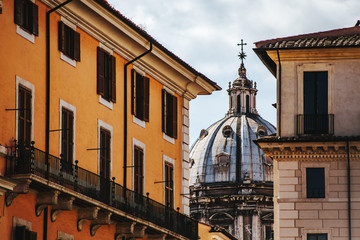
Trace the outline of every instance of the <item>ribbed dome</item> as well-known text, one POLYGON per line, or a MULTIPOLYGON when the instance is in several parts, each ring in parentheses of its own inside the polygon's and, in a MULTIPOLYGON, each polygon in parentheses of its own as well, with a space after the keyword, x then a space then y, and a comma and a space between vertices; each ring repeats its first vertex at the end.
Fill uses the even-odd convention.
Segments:
POLYGON ((197 183, 206 183, 232 181, 230 182, 251 180, 254 181, 272 181, 270 173, 266 171, 266 165, 271 164, 271 159, 265 158, 261 149, 252 141, 262 136, 274 134, 276 130, 274 126, 256 114, 246 114, 236 115, 232 114, 223 118, 212 125, 206 130, 202 130, 200 136, 192 147, 190 154, 191 163, 190 178, 190 185, 197 183))

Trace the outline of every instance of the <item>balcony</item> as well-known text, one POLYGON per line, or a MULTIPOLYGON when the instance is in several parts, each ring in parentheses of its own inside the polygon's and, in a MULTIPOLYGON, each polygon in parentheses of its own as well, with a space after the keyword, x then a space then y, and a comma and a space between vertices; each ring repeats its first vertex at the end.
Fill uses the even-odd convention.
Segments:
POLYGON ((319 135, 323 134, 332 135, 334 134, 334 115, 332 114, 320 115, 305 115, 299 114, 301 115, 297 115, 297 134, 300 135, 308 135, 306 134, 315 135, 319 135))
POLYGON ((77 160, 75 165, 66 163, 54 156, 49 155, 47 164, 46 161, 45 152, 38 149, 33 146, 27 147, 16 145, 7 157, 6 168, 6 175, 11 176, 23 174, 31 174, 42 178, 47 179, 53 183, 61 185, 76 192, 108 205, 121 211, 169 230, 188 239, 198 239, 198 222, 168 207, 153 200, 147 196, 140 195, 116 183, 114 177, 112 180, 103 178, 98 175, 79 167, 77 160))

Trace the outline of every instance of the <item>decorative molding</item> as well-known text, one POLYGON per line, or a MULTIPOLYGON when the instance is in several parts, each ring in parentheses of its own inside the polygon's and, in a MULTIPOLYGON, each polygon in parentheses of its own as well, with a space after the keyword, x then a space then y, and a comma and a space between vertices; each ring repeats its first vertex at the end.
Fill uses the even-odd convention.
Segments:
POLYGON ((132 235, 134 231, 134 227, 136 223, 137 222, 130 221, 132 222, 120 222, 116 224, 115 240, 121 240, 123 236, 124 237, 127 237, 132 235))
POLYGON ((20 181, 13 189, 14 190, 10 192, 6 192, 5 197, 5 202, 6 206, 10 206, 15 198, 19 195, 17 194, 25 194, 29 192, 29 186, 31 182, 31 180, 22 180, 24 181, 20 181))
POLYGON ((63 211, 71 211, 73 207, 73 201, 76 199, 73 197, 68 197, 64 198, 60 198, 59 197, 58 202, 56 205, 52 206, 51 211, 51 221, 54 222, 56 221, 57 215, 61 213, 63 211))
POLYGON ((35 210, 36 216, 40 216, 42 212, 42 210, 46 208, 49 205, 56 205, 58 202, 58 196, 60 193, 61 192, 54 190, 56 191, 45 192, 41 192, 37 193, 36 199, 36 203, 35 210))
POLYGON ((98 207, 91 207, 87 208, 84 208, 78 209, 78 213, 77 228, 78 231, 81 231, 83 227, 83 224, 88 220, 93 220, 97 219, 98 215, 98 211, 101 209, 98 207))
POLYGON ((110 218, 112 214, 113 213, 107 212, 100 212, 97 217, 97 219, 96 219, 91 222, 90 231, 91 236, 95 236, 97 230, 103 225, 110 225, 110 218))

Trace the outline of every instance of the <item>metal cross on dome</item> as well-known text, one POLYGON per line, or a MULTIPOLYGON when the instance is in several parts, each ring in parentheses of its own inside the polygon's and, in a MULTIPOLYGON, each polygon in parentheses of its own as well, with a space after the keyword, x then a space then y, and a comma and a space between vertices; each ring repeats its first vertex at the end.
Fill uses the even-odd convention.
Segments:
POLYGON ((241 58, 241 63, 243 63, 243 59, 247 58, 246 57, 246 55, 243 50, 243 46, 248 44, 246 43, 245 42, 244 44, 243 39, 241 39, 241 43, 236 44, 239 46, 241 46, 241 51, 238 56, 239 56, 240 60, 241 58))

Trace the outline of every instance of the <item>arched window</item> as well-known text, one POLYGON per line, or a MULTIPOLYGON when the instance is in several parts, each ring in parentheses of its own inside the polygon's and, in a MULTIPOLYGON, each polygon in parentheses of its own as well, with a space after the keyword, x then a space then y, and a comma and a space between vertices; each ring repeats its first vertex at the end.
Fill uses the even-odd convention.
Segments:
POLYGON ((249 95, 246 95, 246 113, 249 113, 250 111, 250 104, 249 95))

